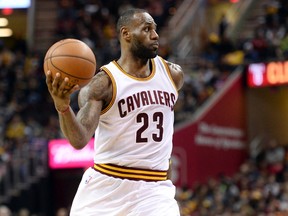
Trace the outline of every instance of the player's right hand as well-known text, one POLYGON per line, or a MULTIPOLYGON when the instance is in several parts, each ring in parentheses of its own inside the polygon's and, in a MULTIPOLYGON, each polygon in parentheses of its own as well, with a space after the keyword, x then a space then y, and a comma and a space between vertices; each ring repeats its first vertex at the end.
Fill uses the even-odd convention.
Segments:
POLYGON ((74 92, 80 89, 78 85, 72 86, 74 87, 69 90, 65 89, 65 87, 69 81, 69 78, 65 77, 64 79, 61 79, 61 77, 60 73, 56 73, 56 75, 54 79, 53 79, 51 71, 47 71, 46 76, 46 82, 48 89, 49 92, 54 102, 55 107, 58 112, 61 112, 66 111, 70 104, 70 95, 74 92))

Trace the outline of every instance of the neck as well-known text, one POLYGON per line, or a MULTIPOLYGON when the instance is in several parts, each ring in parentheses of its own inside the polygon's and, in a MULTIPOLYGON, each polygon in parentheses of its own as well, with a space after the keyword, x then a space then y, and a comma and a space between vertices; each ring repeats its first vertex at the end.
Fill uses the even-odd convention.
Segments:
POLYGON ((148 59, 141 59, 130 56, 122 56, 121 54, 121 56, 117 62, 125 72, 133 76, 143 78, 149 76, 151 72, 151 69, 149 64, 150 60, 148 59))

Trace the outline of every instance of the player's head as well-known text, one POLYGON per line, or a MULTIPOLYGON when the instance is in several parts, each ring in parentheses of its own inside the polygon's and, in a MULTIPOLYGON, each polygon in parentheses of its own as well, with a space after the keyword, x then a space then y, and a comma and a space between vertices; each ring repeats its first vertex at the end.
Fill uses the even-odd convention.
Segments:
POLYGON ((125 45, 131 52, 135 56, 139 58, 145 58, 143 59, 154 58, 157 54, 159 44, 158 41, 159 37, 156 31, 157 26, 152 17, 148 12, 142 9, 131 9, 126 11, 122 14, 118 20, 117 25, 117 30, 119 38, 121 45, 125 45))

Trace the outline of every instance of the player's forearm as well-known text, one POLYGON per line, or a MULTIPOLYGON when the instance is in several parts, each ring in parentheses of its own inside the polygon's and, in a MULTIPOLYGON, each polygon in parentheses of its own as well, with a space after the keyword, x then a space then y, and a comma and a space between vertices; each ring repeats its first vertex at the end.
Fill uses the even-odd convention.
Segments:
POLYGON ((82 148, 87 144, 91 137, 86 130, 84 126, 80 124, 71 108, 66 112, 64 113, 59 113, 59 119, 60 125, 62 132, 64 135, 69 141, 72 146, 77 149, 81 149, 82 148))

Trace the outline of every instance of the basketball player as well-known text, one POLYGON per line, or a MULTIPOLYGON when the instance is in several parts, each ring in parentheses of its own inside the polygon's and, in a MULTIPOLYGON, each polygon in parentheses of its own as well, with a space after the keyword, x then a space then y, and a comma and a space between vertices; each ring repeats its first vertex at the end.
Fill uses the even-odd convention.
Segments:
POLYGON ((175 198, 175 188, 172 183, 167 177, 167 172, 172 149, 172 141, 174 116, 173 109, 178 96, 178 90, 183 86, 183 73, 180 66, 167 61, 157 56, 158 42, 159 37, 156 31, 156 25, 153 19, 146 11, 139 9, 133 9, 123 13, 119 19, 117 25, 121 47, 121 55, 119 59, 101 67, 90 83, 79 91, 79 111, 76 116, 69 105, 70 101, 70 95, 80 87, 76 86, 67 93, 63 90, 69 78, 61 82, 59 73, 53 81, 49 72, 46 81, 57 111, 58 111, 61 129, 74 148, 79 149, 83 148, 95 133, 95 147, 94 165, 85 172, 74 199, 71 209, 70 216, 180 216, 179 209, 175 198))

